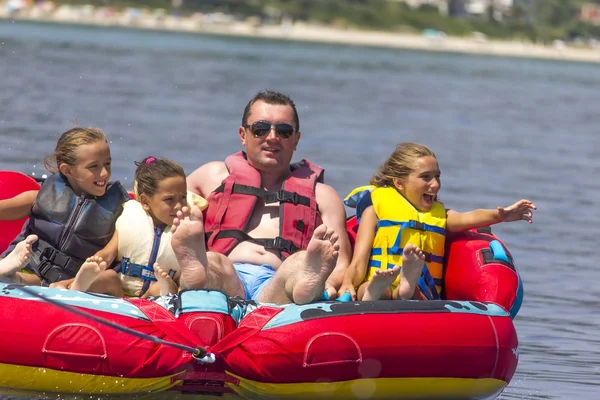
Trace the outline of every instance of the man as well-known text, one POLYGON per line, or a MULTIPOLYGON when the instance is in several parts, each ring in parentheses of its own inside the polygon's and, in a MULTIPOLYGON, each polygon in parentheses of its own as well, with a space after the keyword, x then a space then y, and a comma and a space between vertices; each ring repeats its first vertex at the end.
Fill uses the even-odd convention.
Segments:
POLYGON ((322 169, 305 160, 299 165, 291 165, 291 159, 300 139, 299 120, 295 105, 289 97, 278 92, 266 91, 257 94, 246 106, 238 133, 246 152, 232 155, 224 162, 211 162, 200 167, 188 177, 188 188, 209 200, 206 222, 197 207, 179 213, 174 223, 172 244, 182 269, 181 288, 207 288, 263 302, 306 304, 321 298, 325 289, 330 299, 334 299, 352 255, 345 227, 346 216, 342 201, 334 189, 322 183, 322 169), (209 235, 207 254, 203 238, 206 231, 209 235))

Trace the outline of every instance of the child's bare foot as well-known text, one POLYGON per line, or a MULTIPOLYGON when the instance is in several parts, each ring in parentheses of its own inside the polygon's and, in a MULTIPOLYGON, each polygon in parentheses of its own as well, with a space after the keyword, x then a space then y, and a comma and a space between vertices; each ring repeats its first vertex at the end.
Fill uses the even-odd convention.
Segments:
POLYGON ((15 247, 4 259, 0 260, 0 276, 15 282, 18 280, 17 276, 17 272, 26 266, 30 258, 31 254, 32 244, 36 242, 39 238, 35 235, 29 235, 26 239, 18 243, 15 247))
POLYGON ((78 272, 70 288, 72 290, 76 290, 84 292, 89 290, 90 287, 102 272, 106 269, 107 265, 105 261, 103 261, 102 257, 97 256, 93 256, 88 258, 85 263, 83 263, 78 272))
POLYGON ((176 294, 178 290, 178 287, 169 274, 160 267, 158 263, 155 263, 154 266, 155 276, 158 282, 160 289, 160 295, 163 296, 169 294, 176 294))
POLYGON ((190 211, 187 206, 177 212, 177 216, 174 220, 171 228, 173 233, 171 240, 171 244, 178 261, 181 271, 180 283, 181 288, 196 289, 202 289, 206 286, 208 262, 205 244, 205 238, 202 211, 197 206, 193 206, 190 211))
POLYGON ((292 300, 297 304, 306 304, 311 302, 323 294, 325 282, 334 268, 337 260, 339 249, 338 236, 333 229, 329 229, 326 225, 323 224, 316 228, 304 254, 304 257, 298 260, 298 267, 299 269, 295 285, 292 290, 292 300))
POLYGON ((398 298, 405 300, 411 299, 413 296, 423 269, 425 256, 424 252, 418 247, 408 242, 403 251, 402 260, 402 268, 400 274, 400 281, 398 287, 398 298))
POLYGON ((365 291, 362 298, 362 301, 373 301, 381 299, 386 289, 393 283, 400 273, 401 268, 398 266, 394 266, 393 268, 385 270, 377 270, 372 278, 368 282, 365 288, 365 291))

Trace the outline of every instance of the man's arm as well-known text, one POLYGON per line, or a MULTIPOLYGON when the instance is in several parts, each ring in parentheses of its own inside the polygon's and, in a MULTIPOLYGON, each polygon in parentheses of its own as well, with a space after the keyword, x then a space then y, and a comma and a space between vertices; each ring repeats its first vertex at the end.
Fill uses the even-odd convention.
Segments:
POLYGON ((32 207, 39 191, 35 190, 24 192, 10 199, 0 200, 0 220, 16 220, 30 216, 32 207))
POLYGON ((190 174, 187 178, 187 190, 194 192, 207 199, 211 192, 215 190, 228 175, 228 171, 224 162, 210 162, 203 165, 190 174))
POLYGON ((317 202, 323 223, 335 231, 338 235, 339 253, 336 265, 326 282, 325 289, 328 293, 331 299, 337 297, 337 291, 342 285, 346 271, 351 259, 351 248, 346 229, 346 213, 341 199, 335 190, 331 187, 324 184, 318 183, 315 190, 317 202))

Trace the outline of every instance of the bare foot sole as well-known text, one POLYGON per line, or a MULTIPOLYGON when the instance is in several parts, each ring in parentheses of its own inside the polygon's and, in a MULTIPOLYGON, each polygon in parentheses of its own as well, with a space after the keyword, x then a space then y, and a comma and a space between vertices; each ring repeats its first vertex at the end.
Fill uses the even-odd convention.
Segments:
POLYGON ((402 262, 402 267, 400 275, 400 281, 398 287, 398 298, 403 299, 410 299, 413 297, 418 281, 421 276, 424 264, 425 254, 419 247, 409 243, 405 247, 403 251, 402 262))
POLYGON ((155 263, 154 266, 155 276, 158 282, 160 289, 160 295, 163 296, 169 294, 176 294, 178 290, 178 287, 169 274, 160 267, 158 263, 155 263))
POLYGON ((304 254, 304 258, 299 258, 299 271, 295 281, 295 285, 292 289, 292 299, 295 304, 306 304, 311 302, 318 298, 323 294, 325 282, 335 266, 339 251, 338 236, 333 229, 329 229, 323 224, 316 228, 304 254))
POLYGON ((181 271, 180 283, 182 288, 191 289, 203 289, 206 283, 208 261, 206 252, 202 211, 197 206, 193 206, 191 210, 185 207, 177 213, 177 218, 173 220, 171 244, 178 261, 181 271))
POLYGON ((106 268, 107 266, 106 262, 103 261, 101 257, 94 256, 87 259, 85 263, 83 263, 74 280, 70 288, 72 290, 76 290, 84 292, 89 290, 90 287, 94 282, 106 268))
POLYGON ((26 239, 18 243, 12 251, 4 259, 0 260, 0 276, 1 276, 12 281, 17 281, 17 272, 26 266, 31 256, 32 250, 32 244, 36 242, 39 238, 35 235, 29 235, 26 239))
POLYGON ((382 270, 377 270, 372 278, 368 282, 366 286, 362 301, 373 301, 381 299, 385 291, 395 280, 400 273, 400 267, 395 265, 392 269, 382 270))

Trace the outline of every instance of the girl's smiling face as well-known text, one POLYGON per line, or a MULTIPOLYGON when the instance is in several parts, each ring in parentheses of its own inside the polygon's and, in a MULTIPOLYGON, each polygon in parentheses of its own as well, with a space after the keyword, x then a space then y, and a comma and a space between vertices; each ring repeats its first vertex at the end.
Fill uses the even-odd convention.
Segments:
POLYGON ((64 163, 59 166, 60 172, 67 177, 70 185, 77 195, 85 194, 95 196, 101 196, 105 194, 107 185, 111 175, 111 157, 109 145, 104 141, 99 141, 79 146, 76 151, 76 156, 77 162, 73 165, 69 165, 64 163))
POLYGON ((441 187, 440 172, 436 158, 429 156, 424 156, 415 160, 413 170, 405 179, 394 178, 394 185, 401 194, 417 209, 421 211, 429 211, 433 204, 441 187))

